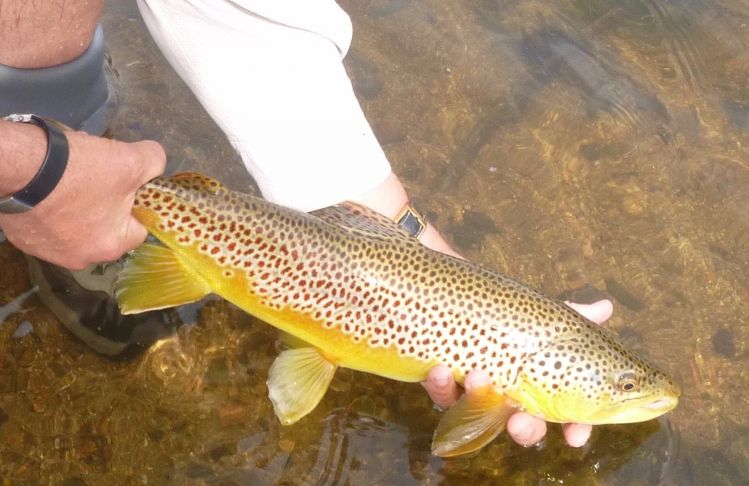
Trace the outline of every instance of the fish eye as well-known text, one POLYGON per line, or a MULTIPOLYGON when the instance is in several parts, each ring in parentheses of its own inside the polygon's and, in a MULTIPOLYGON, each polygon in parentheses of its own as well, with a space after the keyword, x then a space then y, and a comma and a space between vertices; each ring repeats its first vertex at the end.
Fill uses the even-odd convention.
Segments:
POLYGON ((639 388, 638 383, 633 373, 629 372, 620 375, 617 381, 617 386, 620 391, 626 392, 630 392, 635 391, 639 388))

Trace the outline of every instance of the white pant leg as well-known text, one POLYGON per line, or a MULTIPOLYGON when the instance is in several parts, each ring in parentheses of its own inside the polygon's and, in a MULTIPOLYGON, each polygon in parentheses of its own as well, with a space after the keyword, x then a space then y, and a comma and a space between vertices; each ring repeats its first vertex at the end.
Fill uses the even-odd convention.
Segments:
POLYGON ((350 44, 351 20, 333 0, 138 0, 139 7, 150 32, 168 60, 185 81, 237 150, 266 198, 284 205, 307 211, 330 205, 364 193, 382 182, 390 174, 390 166, 361 110, 341 61, 350 44))

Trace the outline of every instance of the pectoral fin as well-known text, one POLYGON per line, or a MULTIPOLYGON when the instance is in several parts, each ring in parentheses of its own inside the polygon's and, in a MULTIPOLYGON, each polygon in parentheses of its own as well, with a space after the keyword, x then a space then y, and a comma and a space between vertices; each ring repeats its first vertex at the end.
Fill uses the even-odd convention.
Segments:
POLYGON ((432 444, 432 454, 443 457, 450 457, 468 453, 476 450, 487 444, 503 431, 511 414, 516 411, 515 402, 497 392, 491 387, 487 386, 473 391, 462 396, 455 405, 448 410, 440 422, 435 432, 432 444))
POLYGON ((117 281, 115 295, 123 315, 176 306, 196 301, 210 293, 211 289, 200 277, 183 265, 177 254, 168 248, 153 244, 143 244, 132 252, 127 259, 117 281))
POLYGON ((276 415, 283 425, 289 425, 299 420, 316 407, 325 393, 337 369, 337 365, 324 357, 316 348, 310 347, 291 349, 281 352, 274 362, 270 369, 267 383, 269 390, 269 396, 273 404, 276 415))

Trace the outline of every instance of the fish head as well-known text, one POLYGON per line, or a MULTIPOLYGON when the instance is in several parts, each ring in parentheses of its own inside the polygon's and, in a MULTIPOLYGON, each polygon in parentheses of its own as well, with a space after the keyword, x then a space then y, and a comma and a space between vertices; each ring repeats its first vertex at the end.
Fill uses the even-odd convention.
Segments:
POLYGON ((516 390, 507 394, 523 405, 527 412, 549 421, 564 423, 600 424, 629 423, 645 421, 658 417, 676 407, 680 393, 680 386, 656 367, 628 350, 613 334, 587 321, 579 331, 557 337, 527 357, 519 373, 516 390))

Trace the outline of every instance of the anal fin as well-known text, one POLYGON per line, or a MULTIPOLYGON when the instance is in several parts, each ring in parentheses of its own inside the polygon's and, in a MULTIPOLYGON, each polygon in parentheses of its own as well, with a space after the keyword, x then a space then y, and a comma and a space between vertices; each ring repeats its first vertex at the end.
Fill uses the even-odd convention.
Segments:
POLYGON ((129 255, 117 280, 115 296, 124 315, 177 306, 197 301, 211 292, 209 286, 197 275, 182 264, 177 254, 170 249, 159 245, 146 243, 138 247, 129 255))
POLYGON ((474 390, 469 394, 463 395, 454 406, 447 411, 439 423, 434 435, 432 445, 432 454, 443 457, 451 457, 475 451, 487 444, 503 431, 509 418, 516 411, 516 403, 505 396, 497 392, 489 386, 474 390))
POLYGON ((285 425, 290 425, 302 418, 315 408, 325 394, 337 368, 336 364, 325 358, 316 348, 309 347, 286 350, 280 353, 270 368, 267 384, 269 389, 269 396, 273 404, 276 415, 281 423, 285 425))

